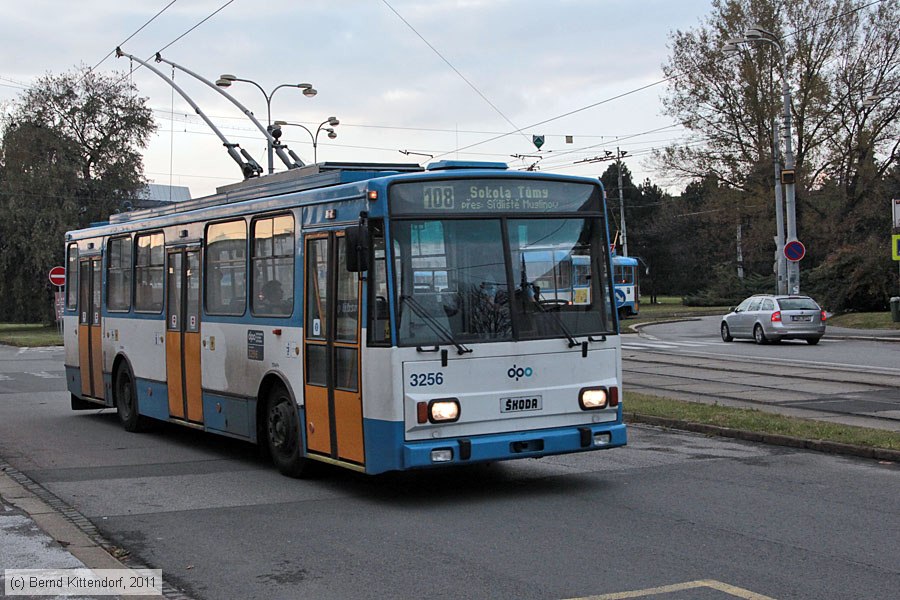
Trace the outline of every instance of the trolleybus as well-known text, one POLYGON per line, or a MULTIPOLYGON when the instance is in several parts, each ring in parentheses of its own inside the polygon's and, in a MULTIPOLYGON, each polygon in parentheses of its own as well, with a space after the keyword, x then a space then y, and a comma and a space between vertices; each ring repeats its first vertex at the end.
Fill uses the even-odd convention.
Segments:
POLYGON ((622 371, 603 192, 597 179, 511 171, 504 164, 443 162, 428 165, 317 164, 221 188, 215 195, 161 208, 127 212, 66 235, 67 278, 64 337, 67 382, 73 410, 114 407, 125 429, 138 432, 158 420, 254 442, 267 449, 281 473, 300 477, 320 461, 367 473, 550 455, 618 447, 627 443, 620 402, 622 371), (526 256, 538 247, 567 255, 581 267, 579 302, 544 294, 540 283, 549 274, 526 256))

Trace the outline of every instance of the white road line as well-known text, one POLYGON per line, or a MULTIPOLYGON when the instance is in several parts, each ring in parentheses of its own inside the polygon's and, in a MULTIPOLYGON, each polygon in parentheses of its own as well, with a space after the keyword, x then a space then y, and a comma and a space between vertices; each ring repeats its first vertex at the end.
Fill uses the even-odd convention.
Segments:
POLYGON ((655 344, 637 344, 629 343, 627 344, 622 344, 622 347, 628 349, 642 350, 651 349, 674 349, 678 347, 676 346, 659 343, 655 344))
POLYGON ((62 378, 62 374, 56 373, 49 373, 45 371, 41 371, 37 372, 26 372, 26 374, 34 376, 40 378, 49 379, 54 378, 62 378))

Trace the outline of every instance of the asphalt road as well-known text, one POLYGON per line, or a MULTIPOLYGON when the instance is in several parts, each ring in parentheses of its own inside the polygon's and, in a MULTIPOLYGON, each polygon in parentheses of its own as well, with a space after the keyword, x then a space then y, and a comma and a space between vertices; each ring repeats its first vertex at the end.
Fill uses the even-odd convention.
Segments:
POLYGON ((93 520, 108 538, 153 567, 162 569, 168 582, 199 598, 573 598, 647 590, 636 595, 668 600, 692 598, 894 599, 900 584, 900 466, 633 426, 628 447, 609 451, 466 468, 371 477, 333 469, 317 480, 301 481, 281 477, 246 444, 166 425, 149 434, 128 434, 120 428, 113 412, 69 412, 60 352, 18 351, 0 347, 0 456, 93 520))
POLYGON ((698 320, 662 324, 643 327, 638 335, 628 335, 623 338, 623 372, 626 397, 629 390, 685 400, 764 410, 789 415, 900 432, 900 343, 882 342, 865 339, 843 339, 827 336, 815 347, 800 341, 786 341, 779 344, 758 345, 751 341, 723 342, 718 334, 719 317, 705 317, 698 320))
POLYGON ((837 338, 833 329, 826 329, 826 333, 818 345, 812 346, 801 340, 786 340, 776 344, 759 345, 751 340, 738 340, 728 343, 722 342, 719 332, 721 317, 711 316, 692 320, 644 326, 638 335, 627 335, 623 337, 623 346, 627 349, 659 351, 674 353, 689 353, 696 356, 728 357, 783 361, 787 364, 864 368, 893 375, 900 380, 900 342, 895 343, 837 338))

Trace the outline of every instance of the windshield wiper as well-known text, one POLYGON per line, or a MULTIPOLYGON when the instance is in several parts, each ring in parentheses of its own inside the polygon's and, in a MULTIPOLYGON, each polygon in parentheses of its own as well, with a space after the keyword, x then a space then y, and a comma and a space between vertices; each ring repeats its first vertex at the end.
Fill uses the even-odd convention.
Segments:
POLYGON ((458 342, 453 336, 436 318, 431 315, 410 295, 400 295, 401 304, 405 302, 424 322, 433 332, 442 337, 456 347, 458 354, 472 353, 472 350, 458 342))
MULTIPOLYGON (((534 294, 529 297, 535 305, 542 313, 551 315, 560 330, 566 337, 570 348, 582 345, 572 334, 565 325, 558 312, 546 309, 537 297, 537 294, 534 294)), ((536 286, 532 283, 529 282, 526 284, 534 290, 536 286)))

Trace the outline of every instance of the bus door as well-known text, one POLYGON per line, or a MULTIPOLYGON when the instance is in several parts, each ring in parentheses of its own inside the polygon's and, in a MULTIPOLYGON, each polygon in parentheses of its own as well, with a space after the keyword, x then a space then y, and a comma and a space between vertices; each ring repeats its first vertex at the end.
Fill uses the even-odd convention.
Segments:
POLYGON ((339 460, 364 464, 363 423, 360 383, 360 283, 358 274, 347 270, 347 244, 342 232, 309 235, 305 239, 305 284, 306 296, 304 312, 305 397, 308 451, 339 460))
POLYGON ((81 260, 79 267, 79 328, 78 332, 79 344, 79 360, 83 395, 100 399, 104 398, 101 322, 101 279, 102 273, 100 256, 81 260))
POLYGON ((203 423, 200 358, 200 248, 179 248, 168 250, 166 320, 166 364, 169 412, 171 417, 198 423, 203 423))

